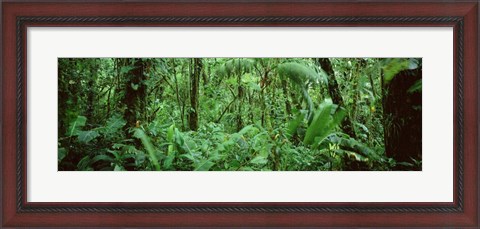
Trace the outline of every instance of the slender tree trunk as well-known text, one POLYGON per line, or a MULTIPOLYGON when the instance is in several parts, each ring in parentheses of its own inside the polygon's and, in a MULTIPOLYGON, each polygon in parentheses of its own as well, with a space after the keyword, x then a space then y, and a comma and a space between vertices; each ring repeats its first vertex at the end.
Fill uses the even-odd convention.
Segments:
POLYGON ((174 81, 175 85, 176 97, 179 109, 180 109, 181 116, 182 130, 186 129, 185 128, 184 113, 184 107, 182 102, 180 98, 179 88, 178 81, 176 73, 176 69, 175 60, 176 59, 172 58, 172 64, 174 81))
POLYGON ((95 81, 98 74, 99 67, 96 59, 91 59, 93 60, 87 60, 91 66, 90 71, 89 69, 90 73, 87 77, 86 89, 88 90, 86 104, 87 107, 85 115, 90 124, 94 124, 95 119, 94 118, 94 108, 95 104, 94 103, 94 99, 96 96, 96 92, 95 81))
POLYGON ((287 115, 288 116, 292 115, 291 114, 291 106, 289 101, 288 84, 286 80, 285 79, 281 79, 282 88, 285 99, 285 107, 287 115))
MULTIPOLYGON (((144 74, 144 62, 139 58, 134 58, 133 69, 126 76, 127 80, 125 82, 125 95, 122 102, 127 106, 124 113, 124 119, 128 122, 125 126, 127 132, 129 127, 135 127, 137 122, 143 122, 142 118, 144 117, 145 106, 145 102, 146 90, 144 82, 145 77, 144 74)), ((126 134, 128 135, 128 131, 126 134)))
POLYGON ((113 105, 115 110, 120 109, 118 108, 122 107, 117 104, 121 104, 121 98, 115 98, 118 97, 114 95, 119 95, 124 89, 125 84, 124 83, 121 79, 122 79, 121 67, 127 65, 127 59, 125 59, 115 58, 116 73, 115 82, 115 87, 113 99, 113 105))
POLYGON ((254 117, 254 108, 253 110, 254 104, 254 91, 250 92, 252 93, 248 93, 248 99, 249 105, 251 109, 249 109, 249 115, 250 123, 253 124, 255 122, 254 117))
POLYGON ((270 118, 271 123, 271 127, 273 127, 276 125, 277 119, 276 109, 275 109, 277 106, 277 95, 276 91, 275 78, 273 78, 271 83, 272 87, 270 87, 271 89, 270 103, 271 105, 269 110, 271 119, 270 118))
POLYGON ((208 77, 211 70, 210 67, 211 69, 211 63, 209 62, 205 63, 207 64, 202 64, 203 68, 202 69, 201 77, 202 75, 203 84, 204 88, 208 85, 209 81, 209 77, 208 77))
MULTIPOLYGON (((333 102, 334 103, 342 107, 344 107, 344 103, 337 81, 335 77, 334 71, 330 61, 328 58, 318 58, 317 61, 320 66, 326 73, 328 77, 328 90, 331 98, 333 102)), ((356 138, 356 135, 351 121, 349 116, 347 115, 342 121, 341 126, 342 130, 352 138, 356 138)))
POLYGON ((266 127, 266 121, 267 117, 266 116, 268 115, 266 110, 267 106, 266 101, 265 90, 267 90, 268 81, 268 77, 269 71, 265 71, 264 73, 263 71, 263 76, 260 81, 260 85, 261 91, 260 90, 261 109, 261 123, 262 127, 266 127))
POLYGON ((198 128, 198 117, 199 109, 198 105, 199 95, 199 86, 200 76, 202 72, 202 67, 203 67, 201 58, 194 58, 193 61, 194 62, 193 67, 193 72, 191 72, 190 79, 190 90, 191 88, 190 95, 191 109, 189 113, 189 126, 190 130, 195 130, 195 132, 198 128))
POLYGON ((237 79, 237 119, 237 131, 240 131, 243 127, 242 113, 243 99, 243 88, 241 84, 241 74, 238 74, 237 79))
POLYGON ((107 120, 110 116, 110 108, 111 110, 110 105, 111 107, 110 102, 111 92, 113 88, 113 86, 109 88, 108 90, 107 99, 107 103, 106 105, 107 109, 106 114, 106 118, 107 120))
POLYGON ((380 85, 381 85, 380 89, 380 93, 382 104, 383 106, 384 96, 384 76, 383 69, 381 69, 380 72, 380 85))
POLYGON ((376 98, 376 94, 375 85, 373 79, 372 74, 369 74, 370 85, 371 85, 373 97, 376 98))
POLYGON ((232 104, 236 101, 237 98, 235 96, 232 101, 226 106, 220 115, 215 122, 218 123, 220 122, 222 118, 225 114, 230 108, 232 104))
POLYGON ((264 127, 265 127, 265 113, 266 107, 265 94, 263 89, 262 88, 260 96, 261 104, 261 126, 264 127))

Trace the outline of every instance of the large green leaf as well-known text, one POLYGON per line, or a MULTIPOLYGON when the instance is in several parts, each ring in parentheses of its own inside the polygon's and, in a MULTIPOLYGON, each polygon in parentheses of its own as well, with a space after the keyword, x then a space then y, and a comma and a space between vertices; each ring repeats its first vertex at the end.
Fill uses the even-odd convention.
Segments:
POLYGON ((160 169, 160 165, 157 158, 156 153, 156 151, 154 147, 151 143, 149 138, 145 133, 144 131, 139 128, 135 128, 134 133, 134 137, 135 137, 141 140, 141 141, 148 153, 150 157, 150 159, 156 170, 159 171, 160 169))
POLYGON ((61 147, 63 148, 58 148, 58 162, 62 161, 63 159, 64 158, 65 158, 68 152, 67 152, 65 148, 61 147))
POLYGON ((125 167, 124 169, 121 165, 115 165, 114 170, 115 171, 125 171, 125 167))
POLYGON ((313 102, 310 96, 309 95, 308 90, 304 87, 301 88, 301 89, 303 97, 305 100, 307 104, 308 108, 308 113, 307 118, 309 124, 312 120, 314 111, 314 107, 313 102))
POLYGON ((169 153, 163 164, 163 165, 167 170, 171 168, 173 161, 175 158, 175 152, 173 151, 171 152, 169 152, 169 153))
POLYGON ((91 170, 90 163, 91 165, 91 160, 89 156, 86 156, 84 157, 79 161, 77 165, 77 169, 81 171, 91 170))
POLYGON ((328 124, 331 120, 331 116, 330 116, 332 105, 333 105, 331 100, 326 100, 326 101, 321 104, 320 104, 319 108, 315 113, 315 114, 311 123, 308 127, 303 142, 308 145, 312 144, 315 138, 317 137, 326 135, 328 124))
POLYGON ((332 129, 339 125, 345 117, 347 113, 345 109, 341 107, 337 107, 337 108, 334 112, 332 116, 333 118, 331 123, 330 124, 329 128, 332 129))
POLYGON ((195 166, 195 171, 208 171, 214 164, 214 163, 208 160, 203 160, 195 166))
POLYGON ((258 155, 260 156, 257 156, 250 161, 250 163, 259 165, 263 165, 267 163, 268 163, 268 161, 266 157, 262 156, 258 155))
POLYGON ((175 129, 175 125, 173 124, 168 128, 167 133, 167 141, 169 142, 173 142, 174 138, 175 129))
POLYGON ((382 60, 385 64, 383 68, 384 79, 385 83, 389 83, 398 73, 404 70, 410 69, 414 69, 419 67, 418 60, 413 58, 390 58, 392 59, 388 59, 382 60))
POLYGON ((338 137, 332 138, 332 142, 337 144, 343 149, 355 152, 372 159, 375 160, 379 160, 380 156, 379 155, 375 153, 375 151, 371 149, 362 143, 356 140, 357 139, 350 138, 347 136, 345 137, 338 137))
POLYGON ((301 112, 299 112, 295 119, 290 120, 287 125, 286 135, 289 137, 292 137, 296 132, 298 128, 304 119, 305 118, 305 114, 301 112))
POLYGON ((293 62, 287 62, 289 63, 285 63, 278 65, 277 71, 280 76, 289 78, 289 79, 297 85, 304 88, 304 84, 308 82, 309 81, 315 81, 319 78, 319 74, 313 69, 302 64, 293 62))
POLYGON ((255 63, 254 60, 246 58, 235 58, 225 62, 218 70, 217 73, 222 76, 231 76, 235 75, 239 76, 252 71, 255 63))
POLYGON ((74 135, 77 135, 79 130, 86 124, 87 118, 83 116, 78 116, 75 121, 71 122, 67 131, 67 135, 70 137, 74 135))
POLYGON ((422 80, 420 79, 416 81, 415 82, 407 91, 409 93, 421 92, 422 90, 422 80))
POLYGON ((93 130, 88 130, 90 131, 78 131, 78 140, 81 142, 87 143, 94 139, 100 135, 97 131, 93 130))
POLYGON ((307 104, 309 112, 307 118, 310 122, 313 115, 314 109, 313 102, 308 92, 308 89, 306 85, 307 82, 316 82, 321 76, 313 69, 304 65, 298 63, 292 62, 287 62, 289 63, 280 64, 277 69, 278 74, 282 77, 289 78, 300 90, 304 99, 307 104))
POLYGON ((98 131, 101 131, 103 135, 109 136, 109 135, 117 133, 122 127, 126 125, 126 121, 120 116, 116 115, 111 117, 110 117, 106 123, 105 127, 102 128, 98 131))
POLYGON ((99 162, 97 161, 102 161, 113 162, 114 160, 115 159, 107 155, 101 154, 100 155, 96 155, 92 160, 92 163, 99 162))
POLYGON ((304 144, 310 145, 314 143, 315 139, 319 139, 320 142, 316 142, 319 144, 325 138, 332 133, 333 129, 340 123, 345 116, 346 112, 342 109, 333 110, 335 107, 330 99, 326 99, 325 101, 321 103, 319 107, 316 111, 312 121, 308 127, 304 139, 304 144))

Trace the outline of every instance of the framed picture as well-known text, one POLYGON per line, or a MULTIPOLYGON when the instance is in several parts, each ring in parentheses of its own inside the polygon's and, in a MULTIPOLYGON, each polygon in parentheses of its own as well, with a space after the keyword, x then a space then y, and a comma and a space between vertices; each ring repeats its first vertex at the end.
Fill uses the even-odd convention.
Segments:
POLYGON ((64 2, 2 2, 2 142, 2 226, 7 227, 196 227, 301 227, 478 227, 478 1, 450 2, 289 2, 64 2))

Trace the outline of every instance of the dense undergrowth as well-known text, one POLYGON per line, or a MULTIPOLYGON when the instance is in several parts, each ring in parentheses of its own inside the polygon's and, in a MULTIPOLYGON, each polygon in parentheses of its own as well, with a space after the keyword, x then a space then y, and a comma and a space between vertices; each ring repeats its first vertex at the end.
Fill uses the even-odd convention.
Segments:
MULTIPOLYGON (((147 170, 170 171, 326 171, 353 170, 416 170, 421 168, 421 158, 412 158, 408 161, 398 161, 386 155, 384 137, 385 123, 392 115, 382 113, 382 85, 367 74, 381 75, 378 69, 382 69, 391 76, 407 68, 405 61, 383 67, 379 65, 385 63, 375 59, 359 60, 331 59, 332 64, 336 69, 337 92, 330 87, 332 78, 326 68, 316 67, 314 60, 289 60, 221 59, 214 62, 203 59, 203 66, 196 63, 154 59, 142 60, 144 68, 143 79, 137 85, 130 79, 121 77, 135 70, 135 62, 120 63, 113 60, 67 59, 59 62, 63 65, 59 84, 67 99, 60 106, 58 153, 59 170, 106 171, 143 171, 147 170), (146 88, 140 103, 129 103, 125 98, 133 95, 126 88, 138 94, 142 85, 146 88), (136 110, 137 115, 132 119, 126 110, 141 105, 144 100, 142 110, 136 110), (81 95, 81 91, 96 94, 94 99, 81 95), (195 85, 193 76, 203 80, 204 85, 195 85), (340 91, 341 104, 333 102, 340 91), (193 73, 199 65, 201 69, 197 76, 193 73), (98 107, 90 107, 93 100, 98 107), (181 72, 188 68, 191 74, 181 72), (72 89, 80 84, 85 87, 72 89), (208 81, 205 75, 211 75, 208 81), (95 77, 88 77, 95 72, 95 77)), ((407 89, 422 92, 417 83, 407 89)))

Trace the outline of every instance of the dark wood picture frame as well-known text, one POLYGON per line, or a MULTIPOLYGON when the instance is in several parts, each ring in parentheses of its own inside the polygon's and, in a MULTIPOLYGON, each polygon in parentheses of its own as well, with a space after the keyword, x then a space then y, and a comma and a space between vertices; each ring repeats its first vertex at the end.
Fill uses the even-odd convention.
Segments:
POLYGON ((2 227, 55 227, 92 226, 115 227, 176 226, 336 226, 353 227, 378 226, 417 227, 479 227, 478 206, 478 71, 478 1, 438 2, 312 2, 165 2, 69 2, 7 1, 2 3, 2 51, 1 112, 2 216, 2 227), (394 26, 433 27, 440 26, 453 27, 454 31, 454 105, 453 109, 454 115, 454 201, 450 203, 247 203, 30 203, 26 201, 26 139, 27 135, 26 120, 27 108, 26 85, 26 29, 30 26, 253 26, 394 26))

